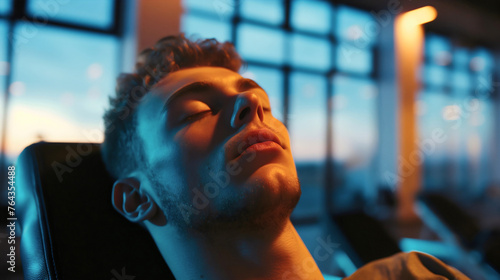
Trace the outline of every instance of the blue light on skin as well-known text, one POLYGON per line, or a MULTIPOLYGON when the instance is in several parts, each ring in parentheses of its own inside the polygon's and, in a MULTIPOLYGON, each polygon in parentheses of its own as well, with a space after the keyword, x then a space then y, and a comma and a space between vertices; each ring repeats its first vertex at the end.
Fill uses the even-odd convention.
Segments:
POLYGON ((249 65, 246 72, 241 75, 254 80, 265 90, 269 97, 272 109, 273 116, 282 122, 284 121, 283 98, 283 74, 280 70, 276 69, 249 65))
POLYGON ((199 278, 202 274, 205 279, 252 279, 256 278, 281 279, 285 273, 298 273, 308 279, 323 279, 312 257, 291 223, 289 216, 300 195, 300 187, 290 147, 290 141, 286 127, 267 110, 269 103, 266 92, 255 86, 239 88, 238 84, 243 78, 237 73, 220 67, 197 67, 181 70, 168 75, 137 105, 138 133, 144 143, 146 165, 149 171, 137 170, 115 183, 115 197, 123 197, 121 191, 131 196, 123 205, 115 205, 116 209, 130 208, 135 210, 120 212, 130 220, 143 221, 150 232, 165 260, 178 279, 199 278), (254 160, 242 163, 240 173, 229 176, 227 184, 219 188, 218 194, 210 197, 209 203, 192 211, 186 219, 179 210, 184 206, 197 204, 193 199, 215 180, 213 174, 222 179, 228 162, 232 161, 232 145, 241 134, 258 128, 267 128, 279 137, 283 150, 267 153, 257 153, 254 160), (172 94, 190 84, 199 82, 212 85, 211 89, 188 93, 183 97, 177 97, 174 105, 165 109, 165 105, 172 94), (145 205, 153 200, 161 211, 144 211, 145 205), (183 122, 185 114, 203 113, 199 117, 183 122), (170 204, 161 203, 171 198, 170 204))

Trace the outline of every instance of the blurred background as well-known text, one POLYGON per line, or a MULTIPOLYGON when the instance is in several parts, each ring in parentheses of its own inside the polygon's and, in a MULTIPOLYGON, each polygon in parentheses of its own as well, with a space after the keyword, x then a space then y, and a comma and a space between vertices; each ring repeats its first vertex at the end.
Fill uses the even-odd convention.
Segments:
MULTIPOLYGON (((102 115, 113 92, 117 74, 132 71, 137 53, 163 36, 184 32, 194 38, 211 38, 232 42, 248 64, 241 75, 255 80, 267 91, 272 103, 274 115, 288 127, 303 195, 291 219, 322 270, 338 276, 348 275, 367 261, 401 251, 417 250, 429 253, 458 268, 474 279, 499 279, 500 179, 500 107, 499 90, 500 4, 492 0, 399 1, 395 0, 350 1, 294 0, 123 0, 0 0, 0 81, 2 218, 7 210, 6 171, 25 147, 38 141, 59 142, 101 142, 103 138, 102 115), (329 240, 337 244, 326 256, 313 253, 329 240), (375 237, 375 244, 367 243, 368 237, 375 237), (427 5, 435 7, 415 11, 427 5)), ((0 229, 0 245, 5 245, 7 230, 0 229)))

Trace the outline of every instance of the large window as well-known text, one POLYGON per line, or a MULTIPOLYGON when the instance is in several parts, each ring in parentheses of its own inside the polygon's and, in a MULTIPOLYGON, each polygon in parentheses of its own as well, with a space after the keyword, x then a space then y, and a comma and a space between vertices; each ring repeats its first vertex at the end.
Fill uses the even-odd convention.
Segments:
POLYGON ((101 142, 103 133, 102 115, 108 104, 108 96, 114 92, 114 82, 119 70, 120 40, 120 18, 119 14, 121 1, 108 0, 68 1, 17 0, 0 2, 0 51, 0 81, 1 95, 0 108, 6 127, 2 127, 4 159, 3 163, 12 163, 21 151, 30 144, 41 140, 63 142, 101 142))
MULTIPOLYGON (((9 64, 7 61, 7 44, 8 40, 1 40, 0 43, 0 113, 2 117, 2 121, 4 118, 5 106, 5 99, 6 79, 9 72, 9 64)), ((8 26, 7 21, 0 19, 0 37, 7 38, 8 30, 8 26)), ((3 130, 4 121, 0 122, 0 131, 4 131, 3 130)), ((3 136, 0 139, 0 146, 2 146, 3 136)), ((3 7, 0 6, 0 14, 1 14, 3 7)))
POLYGON ((184 12, 181 23, 181 30, 189 35, 232 41, 248 64, 248 68, 242 74, 255 80, 262 85, 270 97, 274 116, 281 120, 289 130, 292 148, 303 193, 302 197, 292 217, 295 221, 316 221, 325 208, 325 203, 341 208, 353 206, 353 199, 363 199, 367 190, 373 189, 372 159, 377 140, 375 103, 377 92, 374 80, 374 50, 377 39, 373 32, 367 32, 369 25, 375 22, 369 12, 325 1, 297 0, 290 1, 270 0, 223 0, 219 1, 183 0, 184 12), (339 190, 339 195, 327 200, 324 195, 327 188, 339 190), (335 176, 329 179, 327 171, 335 176))
POLYGON ((493 106, 496 99, 492 82, 493 72, 493 57, 491 52, 485 48, 477 47, 468 47, 452 42, 449 38, 435 34, 431 34, 426 37, 425 51, 426 55, 421 74, 423 86, 418 99, 419 128, 421 143, 432 138, 432 133, 438 130, 442 130, 446 140, 442 143, 436 143, 433 149, 425 153, 424 170, 424 189, 431 190, 454 190, 453 194, 461 194, 465 197, 480 196, 492 181, 492 158, 491 153, 494 127, 493 106))

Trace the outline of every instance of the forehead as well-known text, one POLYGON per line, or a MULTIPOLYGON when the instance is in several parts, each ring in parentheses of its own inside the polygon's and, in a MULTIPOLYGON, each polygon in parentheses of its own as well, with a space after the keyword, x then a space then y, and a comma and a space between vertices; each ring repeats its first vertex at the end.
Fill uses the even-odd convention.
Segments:
POLYGON ((235 83, 237 80, 242 78, 238 73, 222 67, 194 67, 196 68, 183 69, 169 74, 154 86, 150 93, 153 95, 160 95, 164 98, 168 98, 172 93, 186 85, 196 82, 207 82, 215 84, 220 84, 221 86, 228 85, 235 83))

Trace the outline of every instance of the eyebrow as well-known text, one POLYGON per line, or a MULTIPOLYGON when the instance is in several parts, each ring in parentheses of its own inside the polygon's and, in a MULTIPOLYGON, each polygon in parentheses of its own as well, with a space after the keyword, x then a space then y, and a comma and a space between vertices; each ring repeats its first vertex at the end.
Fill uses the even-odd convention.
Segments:
MULTIPOLYGON (((213 90, 219 88, 215 84, 208 82, 200 81, 198 82, 194 82, 184 86, 176 91, 169 97, 164 106, 163 110, 166 110, 171 103, 176 99, 189 93, 197 93, 205 91, 213 90)), ((251 79, 245 78, 237 80, 236 87, 239 92, 248 90, 256 88, 264 91, 256 82, 251 79)))
POLYGON ((240 91, 245 91, 256 88, 263 90, 261 86, 253 80, 251 79, 246 78, 242 78, 237 81, 237 85, 236 86, 239 92, 240 91))
POLYGON ((206 91, 216 88, 214 87, 216 86, 211 83, 203 82, 195 82, 188 84, 177 90, 170 96, 164 106, 164 110, 165 109, 176 99, 191 92, 194 93, 203 92, 201 91, 206 91))

